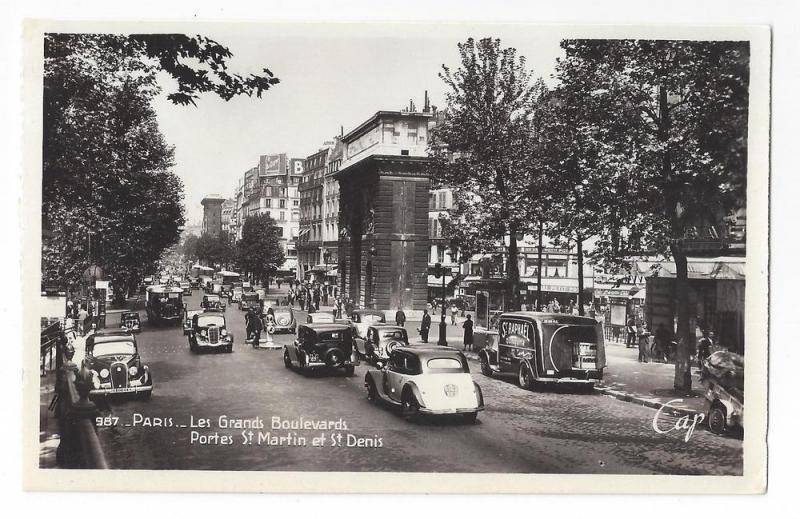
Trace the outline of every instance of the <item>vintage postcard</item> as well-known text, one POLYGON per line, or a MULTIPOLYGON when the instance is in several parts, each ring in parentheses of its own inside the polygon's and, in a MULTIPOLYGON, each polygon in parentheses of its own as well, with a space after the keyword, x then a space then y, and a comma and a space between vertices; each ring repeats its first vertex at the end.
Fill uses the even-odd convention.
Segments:
POLYGON ((766 27, 670 27, 501 24, 438 24, 71 21, 28 20, 25 25, 24 328, 24 480, 30 490, 410 493, 761 493, 766 489, 770 33, 766 27))

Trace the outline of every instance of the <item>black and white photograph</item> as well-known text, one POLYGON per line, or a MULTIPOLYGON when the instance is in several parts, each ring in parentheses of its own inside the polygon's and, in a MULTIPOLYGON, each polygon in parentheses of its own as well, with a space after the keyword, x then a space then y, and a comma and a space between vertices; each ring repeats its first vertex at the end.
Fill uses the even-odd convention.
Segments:
POLYGON ((26 34, 29 95, 25 202, 27 299, 23 326, 40 346, 26 345, 26 467, 32 487, 56 490, 91 476, 99 489, 187 489, 189 473, 202 490, 233 490, 214 473, 238 474, 247 489, 271 491, 265 480, 297 490, 306 478, 322 477, 320 489, 394 493, 399 476, 415 491, 534 492, 549 488, 627 492, 763 492, 766 484, 769 29, 762 27, 583 27, 516 24, 28 22, 26 34), (617 481, 592 476, 638 476, 617 481))

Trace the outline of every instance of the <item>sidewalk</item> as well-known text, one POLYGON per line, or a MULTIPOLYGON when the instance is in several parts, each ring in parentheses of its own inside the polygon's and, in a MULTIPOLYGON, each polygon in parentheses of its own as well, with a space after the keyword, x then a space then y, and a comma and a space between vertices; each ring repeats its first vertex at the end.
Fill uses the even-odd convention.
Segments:
POLYGON ((704 413, 706 405, 702 386, 699 380, 698 369, 692 368, 692 391, 688 393, 675 390, 673 386, 675 369, 674 365, 655 362, 638 363, 638 348, 627 348, 622 343, 606 342, 607 367, 601 384, 596 387, 597 391, 621 400, 635 403, 657 409, 663 406, 664 410, 674 415, 680 415, 704 413))

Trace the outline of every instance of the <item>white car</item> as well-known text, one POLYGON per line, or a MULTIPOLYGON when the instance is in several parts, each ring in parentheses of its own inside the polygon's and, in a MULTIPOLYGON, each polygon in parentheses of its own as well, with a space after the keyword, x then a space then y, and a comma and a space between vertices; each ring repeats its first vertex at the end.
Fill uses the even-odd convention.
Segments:
POLYGON ((382 402, 399 409, 405 417, 413 418, 422 415, 460 415, 469 423, 475 423, 478 412, 484 410, 484 401, 480 386, 472 380, 467 359, 460 351, 448 348, 419 348, 407 346, 393 349, 385 367, 368 371, 365 378, 365 384, 368 399, 373 402, 382 402))

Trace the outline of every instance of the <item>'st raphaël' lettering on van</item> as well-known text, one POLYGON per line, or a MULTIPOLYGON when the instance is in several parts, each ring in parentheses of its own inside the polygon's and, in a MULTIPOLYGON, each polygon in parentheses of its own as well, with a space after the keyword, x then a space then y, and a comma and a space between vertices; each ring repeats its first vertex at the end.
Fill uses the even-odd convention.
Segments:
POLYGON ((504 340, 511 335, 515 335, 524 337, 530 340, 530 333, 531 327, 529 323, 516 321, 502 321, 500 327, 501 335, 504 340))

